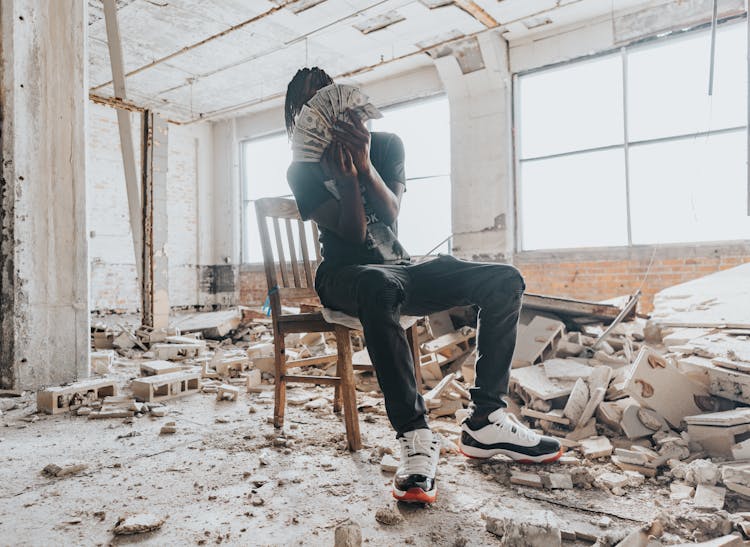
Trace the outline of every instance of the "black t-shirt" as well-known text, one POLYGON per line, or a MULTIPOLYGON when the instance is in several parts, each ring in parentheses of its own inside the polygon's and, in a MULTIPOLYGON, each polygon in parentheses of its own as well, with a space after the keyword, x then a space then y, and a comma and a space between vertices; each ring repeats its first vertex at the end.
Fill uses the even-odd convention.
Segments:
MULTIPOLYGON (((365 213, 367 221, 367 234, 365 242, 358 244, 349 242, 341 238, 334 232, 320 226, 320 238, 323 256, 327 262, 347 264, 408 263, 409 255, 398 241, 396 221, 390 226, 381 221, 368 205, 366 189, 360 184, 365 204, 365 213)), ((334 182, 326 177, 319 162, 293 162, 287 172, 287 180, 293 192, 302 218, 307 221, 313 212, 328 199, 338 199, 337 190, 334 182)), ((385 183, 393 190, 397 184, 405 184, 404 151, 401 139, 396 134, 380 132, 371 132, 370 155, 371 162, 385 183)))

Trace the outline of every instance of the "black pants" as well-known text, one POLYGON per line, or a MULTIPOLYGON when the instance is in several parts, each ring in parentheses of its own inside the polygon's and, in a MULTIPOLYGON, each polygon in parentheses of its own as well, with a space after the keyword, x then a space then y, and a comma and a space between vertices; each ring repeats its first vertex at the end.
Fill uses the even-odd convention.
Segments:
POLYGON ((517 269, 510 265, 468 262, 449 256, 441 256, 431 261, 412 265, 338 265, 322 262, 316 276, 316 289, 324 306, 358 317, 362 324, 366 343, 385 401, 387 413, 391 423, 399 434, 427 426, 425 404, 416 387, 413 360, 404 331, 399 324, 400 315, 425 315, 458 306, 474 304, 480 307, 478 331, 475 387, 470 390, 475 412, 485 413, 506 405, 501 397, 507 394, 512 355, 514 351, 520 307, 525 284, 517 269))

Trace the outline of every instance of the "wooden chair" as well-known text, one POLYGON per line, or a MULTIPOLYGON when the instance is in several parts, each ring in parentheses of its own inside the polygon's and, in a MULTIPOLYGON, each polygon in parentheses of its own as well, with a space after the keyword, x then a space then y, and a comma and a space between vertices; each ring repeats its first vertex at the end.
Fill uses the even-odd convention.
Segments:
MULTIPOLYGON (((373 365, 353 365, 350 335, 351 328, 342 324, 327 322, 322 312, 294 314, 282 314, 281 300, 318 299, 314 286, 315 271, 321 260, 317 226, 312 222, 302 222, 295 201, 287 198, 263 198, 255 202, 268 291, 274 338, 275 380, 274 427, 283 428, 286 400, 286 383, 291 382, 334 385, 334 413, 343 410, 349 449, 355 451, 361 448, 361 444, 353 369, 373 370, 373 365), (286 361, 285 348, 285 334, 334 331, 337 344, 337 365, 336 376, 314 376, 289 374, 292 369, 326 362, 320 357, 286 361), (315 255, 311 260, 309 248, 310 244, 306 227, 309 223, 315 255), (273 228, 276 251, 275 257, 269 231, 269 221, 273 228), (281 220, 285 228, 286 238, 282 237, 281 220), (284 239, 286 239, 289 263, 286 258, 284 239), (297 255, 297 244, 301 251, 297 255)), ((415 322, 406 330, 414 361, 417 386, 421 390, 420 358, 417 328, 415 322)), ((348 317, 348 323, 357 318, 348 317)))

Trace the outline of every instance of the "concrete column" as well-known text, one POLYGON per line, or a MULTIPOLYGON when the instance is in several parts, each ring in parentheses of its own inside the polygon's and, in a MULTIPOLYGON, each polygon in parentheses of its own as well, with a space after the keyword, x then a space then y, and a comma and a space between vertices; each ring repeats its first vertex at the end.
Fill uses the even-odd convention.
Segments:
POLYGON ((451 127, 451 153, 453 249, 455 255, 467 259, 490 261, 510 261, 514 249, 513 238, 513 201, 511 134, 511 79, 508 67, 507 42, 496 32, 487 32, 456 45, 434 60, 449 99, 451 127))
POLYGON ((0 111, 2 120, 0 156, 0 388, 19 389, 64 382, 88 375, 89 326, 86 203, 86 156, 87 60, 86 56, 87 28, 86 0, 0 0, 0 111))
POLYGON ((144 238, 143 259, 144 270, 142 276, 142 324, 158 330, 169 327, 169 275, 167 247, 168 235, 167 178, 168 164, 168 122, 152 111, 146 111, 144 115, 143 132, 143 195, 140 201, 143 205, 143 234, 144 238))

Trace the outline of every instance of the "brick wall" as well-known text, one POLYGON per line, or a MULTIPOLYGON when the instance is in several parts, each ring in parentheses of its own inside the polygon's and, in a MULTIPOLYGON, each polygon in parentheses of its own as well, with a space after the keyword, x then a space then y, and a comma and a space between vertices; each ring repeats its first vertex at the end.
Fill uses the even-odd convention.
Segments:
POLYGON ((516 255, 514 263, 523 273, 529 292, 593 300, 603 300, 635 292, 643 284, 639 311, 647 313, 653 309, 653 295, 664 288, 742 264, 750 261, 750 244, 742 243, 733 245, 698 245, 687 247, 670 246, 622 249, 608 249, 580 251, 523 253, 516 255))
MULTIPOLYGON (((664 288, 742 264, 750 261, 750 243, 731 245, 698 245, 687 247, 675 247, 671 246, 622 249, 603 249, 579 251, 522 253, 515 256, 514 264, 522 271, 529 292, 598 301, 634 293, 641 285, 651 262, 650 272, 643 285, 639 311, 647 313, 653 309, 653 296, 664 288)), ((260 265, 244 265, 239 269, 240 303, 247 305, 261 305, 265 300, 267 288, 264 273, 260 265)))

